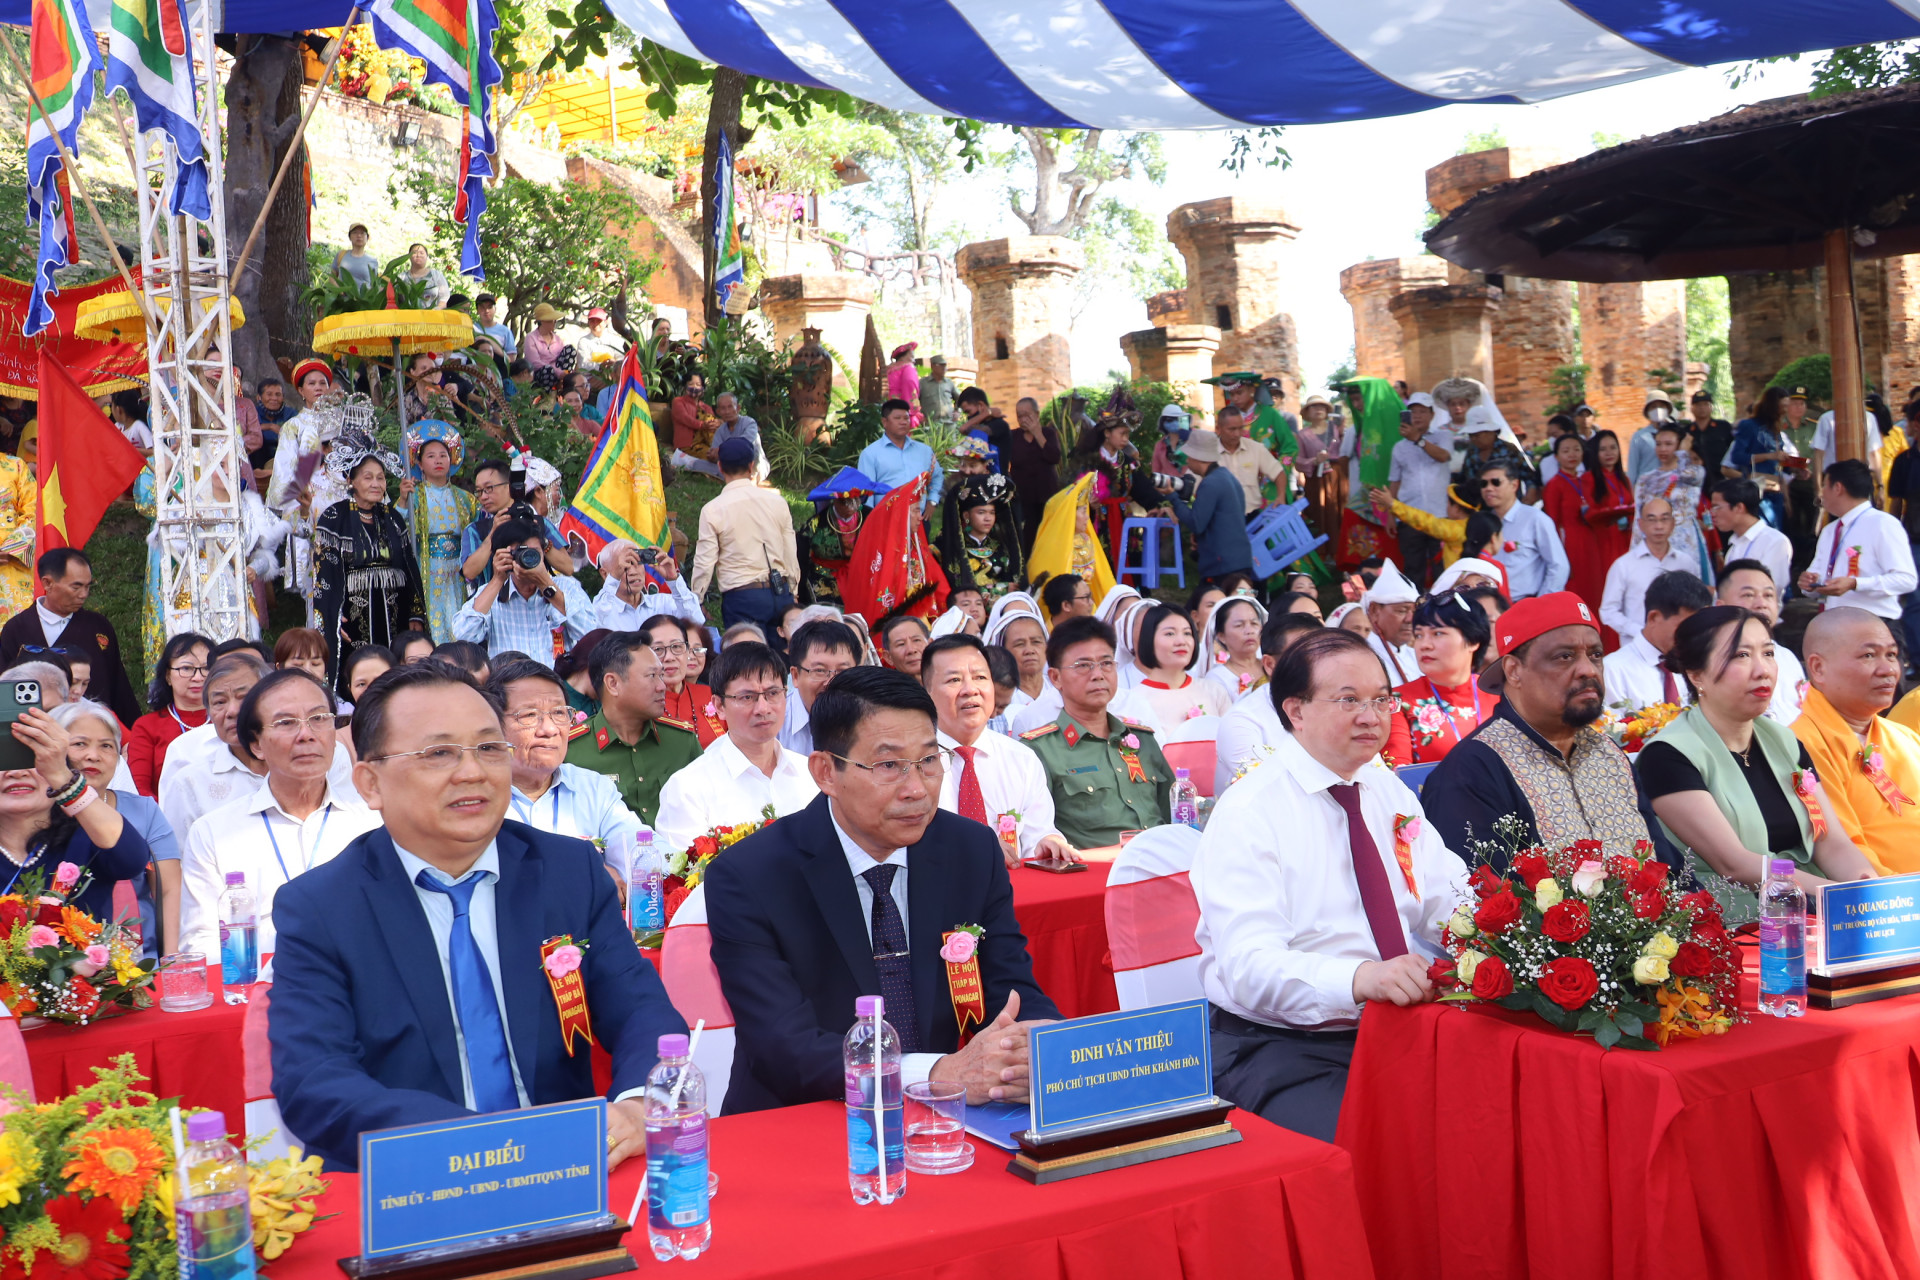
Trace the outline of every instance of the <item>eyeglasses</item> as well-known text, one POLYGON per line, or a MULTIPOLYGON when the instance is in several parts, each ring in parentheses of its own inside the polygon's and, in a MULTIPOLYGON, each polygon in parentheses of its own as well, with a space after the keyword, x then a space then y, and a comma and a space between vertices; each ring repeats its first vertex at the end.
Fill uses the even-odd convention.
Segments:
POLYGON ((1357 716, 1364 711, 1371 711, 1386 715, 1398 714, 1404 704, 1396 694, 1378 698, 1364 699, 1344 697, 1313 699, 1302 699, 1302 702, 1319 702, 1332 706, 1346 714, 1357 716))
POLYGON ((689 646, 683 643, 669 643, 671 644, 649 646, 656 655, 662 658, 685 656, 689 651, 689 646))
POLYGON ((332 732, 335 726, 335 715, 332 711, 315 714, 304 718, 289 716, 278 717, 267 723, 266 728, 275 734, 284 735, 296 733, 303 727, 318 735, 332 732))
POLYGON ((835 667, 810 666, 795 668, 798 672, 816 680, 829 680, 846 670, 851 669, 851 666, 834 668, 835 667))
POLYGON ((450 773, 456 768, 465 753, 472 752, 484 768, 491 770, 509 768, 513 759, 513 746, 505 741, 494 740, 466 747, 449 744, 440 744, 414 751, 391 753, 381 756, 366 758, 371 762, 416 758, 427 771, 440 773, 450 773))
POLYGON ((947 766, 945 750, 937 750, 931 754, 916 760, 895 759, 863 763, 832 753, 834 759, 866 771, 887 786, 897 786, 904 782, 911 771, 916 771, 924 780, 935 781, 942 778, 947 766))
POLYGON ((574 714, 571 708, 561 707, 544 711, 534 708, 529 708, 508 714, 507 719, 522 729, 536 729, 544 723, 564 732, 572 727, 574 714))
POLYGON ((786 693, 784 687, 780 687, 751 692, 723 694, 723 700, 734 706, 745 709, 764 701, 771 705, 779 705, 785 701, 786 693))
POLYGON ((507 482, 502 481, 488 484, 476 484, 476 493, 487 493, 500 488, 509 487, 507 482))
POLYGON ((1066 670, 1080 676, 1086 676, 1094 674, 1112 674, 1117 668, 1115 660, 1110 658, 1103 660, 1080 660, 1067 665, 1066 670))
POLYGON ((207 665, 177 665, 170 668, 170 673, 190 678, 206 676, 209 670, 207 665))

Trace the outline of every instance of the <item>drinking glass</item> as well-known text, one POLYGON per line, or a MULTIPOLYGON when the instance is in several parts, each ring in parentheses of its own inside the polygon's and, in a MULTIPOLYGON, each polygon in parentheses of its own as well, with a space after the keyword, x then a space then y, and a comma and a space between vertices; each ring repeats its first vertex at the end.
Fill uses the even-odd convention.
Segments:
POLYGON ((908 1085, 904 1091, 905 1151, 906 1167, 909 1172, 935 1175, 957 1173, 972 1166, 975 1148, 965 1140, 965 1086, 957 1082, 929 1080, 908 1085))
POLYGON ((214 999, 208 987, 206 958, 197 951, 187 950, 170 954, 161 959, 158 966, 159 1006, 163 1011, 172 1012, 194 1011, 208 1007, 214 999))

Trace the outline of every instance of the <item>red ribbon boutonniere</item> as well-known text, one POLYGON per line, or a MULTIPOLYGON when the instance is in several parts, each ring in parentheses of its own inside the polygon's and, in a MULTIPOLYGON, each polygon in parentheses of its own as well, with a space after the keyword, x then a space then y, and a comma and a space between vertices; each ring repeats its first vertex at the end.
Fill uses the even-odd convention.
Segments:
POLYGON ((553 992, 560 1021, 563 1040, 570 1057, 574 1054, 577 1036, 583 1036, 590 1045, 594 1043, 581 968, 586 941, 576 944, 570 935, 561 935, 541 943, 541 962, 553 992))
POLYGON ((1857 578, 1859 574, 1861 555, 1861 550, 1859 546, 1849 547, 1847 554, 1847 576, 1857 578))
POLYGON ((1147 781, 1147 776, 1138 753, 1140 742, 1135 734, 1129 733, 1121 739, 1119 751, 1127 766, 1129 777, 1132 782, 1139 783, 1147 781))
POLYGON ((986 1022, 986 1001, 977 952, 985 930, 978 924, 961 924, 944 933, 940 954, 946 966, 949 991, 960 1035, 960 1042, 963 1047, 970 1038, 969 1021, 983 1027, 986 1022))
POLYGON ((1501 549, 1503 553, 1513 553, 1518 549, 1518 545, 1516 541, 1512 540, 1505 540, 1502 544, 1501 549))
POLYGON ((1413 842, 1419 838, 1422 829, 1421 820, 1417 815, 1396 815, 1393 824, 1395 857, 1409 890, 1417 900, 1421 897, 1416 882, 1413 864, 1413 842))
POLYGON ((1894 814, 1899 815, 1902 804, 1915 804, 1914 800, 1904 794, 1887 772, 1880 751, 1875 747, 1868 746, 1861 748, 1857 755, 1863 772, 1889 805, 1894 814))
POLYGON ((1806 808, 1815 842, 1824 838, 1827 827, 1826 820, 1815 789, 1817 779, 1811 771, 1797 769, 1792 775, 1794 789, 1806 808))

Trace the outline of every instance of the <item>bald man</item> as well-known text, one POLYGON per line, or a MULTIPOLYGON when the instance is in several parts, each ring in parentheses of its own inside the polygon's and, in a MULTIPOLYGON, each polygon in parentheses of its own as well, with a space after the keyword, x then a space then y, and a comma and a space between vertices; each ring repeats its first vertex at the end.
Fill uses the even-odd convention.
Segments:
POLYGON ((1881 716, 1894 702, 1902 665, 1899 649, 1886 621, 1865 609, 1844 606, 1827 609, 1809 624, 1802 644, 1810 687, 1793 730, 1809 754, 1829 802, 1828 820, 1839 823, 1882 875, 1920 871, 1920 732, 1881 716))

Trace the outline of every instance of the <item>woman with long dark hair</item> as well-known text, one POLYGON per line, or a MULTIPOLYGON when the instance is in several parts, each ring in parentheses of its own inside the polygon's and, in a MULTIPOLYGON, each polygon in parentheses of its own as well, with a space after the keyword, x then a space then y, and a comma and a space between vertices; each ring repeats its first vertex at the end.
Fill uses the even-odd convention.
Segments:
POLYGON ((164 644, 148 694, 149 714, 139 717, 130 728, 127 744, 128 766, 140 795, 154 798, 168 749, 175 739, 206 722, 204 698, 212 640, 190 631, 174 636, 164 644))
POLYGON ((1762 491, 1763 516, 1774 528, 1784 530, 1786 513, 1785 487, 1781 475, 1781 463, 1790 456, 1782 426, 1785 416, 1784 405, 1789 393, 1784 387, 1769 387, 1750 409, 1749 416, 1737 424, 1732 443, 1722 464, 1722 472, 1729 477, 1754 479, 1762 491))
POLYGON ((1391 723, 1386 751, 1394 766, 1438 762, 1460 741, 1477 729, 1499 704, 1499 696, 1479 689, 1476 675, 1493 635, 1485 612, 1462 591, 1452 590, 1434 595, 1419 605, 1411 618, 1413 646, 1421 675, 1393 690, 1401 704, 1391 723))
MULTIPOLYGON (((1561 530, 1570 569, 1567 587, 1597 613, 1603 600, 1607 570, 1630 546, 1629 523, 1633 514, 1633 491, 1621 465, 1621 450, 1615 434, 1600 429, 1583 444, 1583 475, 1571 477, 1564 467, 1548 485, 1547 510, 1561 530)), ((1608 650, 1617 647, 1618 639, 1610 630, 1602 629, 1608 650)))
POLYGON ((348 431, 330 449, 326 465, 349 486, 350 496, 325 509, 317 522, 315 536, 316 606, 337 696, 348 696, 350 674, 343 659, 360 645, 375 644, 392 647, 407 629, 428 630, 428 605, 408 522, 388 501, 388 481, 402 470, 399 458, 362 431, 348 431))

